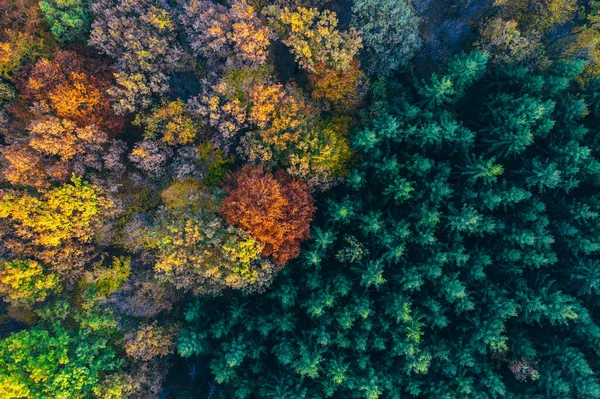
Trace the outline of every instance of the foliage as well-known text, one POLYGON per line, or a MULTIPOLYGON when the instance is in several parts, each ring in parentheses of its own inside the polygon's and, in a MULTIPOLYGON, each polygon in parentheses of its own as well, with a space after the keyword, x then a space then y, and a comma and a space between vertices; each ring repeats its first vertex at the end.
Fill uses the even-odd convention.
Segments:
POLYGON ((316 72, 316 64, 323 63, 329 68, 337 70, 345 70, 349 68, 357 53, 362 46, 361 38, 357 31, 352 29, 343 33, 336 29, 338 22, 337 17, 335 13, 328 11, 320 13, 315 9, 299 7, 294 11, 288 8, 282 8, 275 6, 270 6, 263 11, 268 17, 276 32, 283 37, 282 41, 291 49, 301 67, 311 72, 316 72))
POLYGON ((395 0, 0 0, 0 294, 7 304, 0 306, 0 397, 57 399, 262 398, 600 398, 598 309, 600 232, 598 228, 600 172, 598 130, 600 119, 600 1, 596 0, 395 0))
MULTIPOLYGON (((246 132, 239 141, 238 152, 250 162, 282 166, 294 176, 304 178, 312 187, 323 189, 332 185, 341 174, 334 171, 338 167, 341 171, 346 167, 350 152, 344 124, 334 130, 322 128, 327 122, 319 121, 317 109, 293 86, 273 83, 265 74, 265 70, 231 70, 219 82, 193 101, 194 111, 208 119, 208 123, 218 131, 213 140, 219 147, 228 150, 240 132, 246 132), (330 162, 324 162, 326 154, 331 154, 330 162)), ((356 98, 343 97, 331 97, 351 105, 356 98)), ((327 96, 337 96, 332 91, 327 96)), ((349 69, 350 74, 358 71, 349 69)))
POLYGON ((178 100, 166 103, 160 107, 156 108, 148 115, 139 115, 136 117, 135 124, 144 126, 145 137, 151 139, 159 139, 168 145, 172 146, 177 145, 183 145, 191 143, 195 140, 199 129, 199 124, 186 111, 185 103, 181 100, 178 100))
POLYGON ((313 98, 318 99, 322 98, 348 109, 360 102, 360 94, 359 89, 363 81, 363 75, 355 59, 358 52, 362 47, 361 37, 353 27, 343 33, 337 29, 338 20, 336 14, 327 10, 321 13, 316 9, 299 7, 294 11, 274 5, 268 7, 263 10, 274 29, 282 38, 282 42, 290 48, 300 66, 309 72, 309 79, 313 88, 313 98))
POLYGON ((186 0, 183 4, 183 10, 180 15, 180 20, 186 31, 191 48, 195 54, 206 59, 213 70, 217 69, 245 66, 258 66, 264 64, 267 59, 267 49, 273 34, 268 27, 263 26, 253 7, 244 0, 229 1, 229 8, 208 0, 186 0))
POLYGON ((407 0, 355 0, 352 5, 353 19, 353 25, 361 34, 364 47, 362 57, 366 66, 365 70, 370 74, 380 78, 386 78, 399 67, 406 65, 408 61, 419 48, 421 43, 418 33, 418 19, 413 10, 411 2, 407 0))
POLYGON ((28 256, 34 256, 51 265, 58 273, 71 278, 77 276, 86 260, 88 248, 103 218, 108 216, 114 204, 99 187, 87 183, 80 177, 73 176, 70 183, 55 188, 41 191, 37 196, 26 193, 5 193, 0 199, 0 221, 2 225, 2 238, 11 251, 28 256))
POLYGON ((118 135, 124 124, 123 118, 115 117, 111 111, 109 99, 105 92, 111 86, 111 68, 100 60, 85 57, 72 51, 60 51, 51 59, 42 59, 38 60, 23 80, 23 94, 31 101, 46 102, 51 110, 57 117, 70 119, 80 126, 93 124, 113 137, 118 135))
POLYGON ((522 35, 515 21, 505 21, 501 19, 494 19, 487 24, 482 31, 481 40, 478 44, 479 49, 488 53, 491 55, 491 60, 495 62, 513 63, 534 66, 543 66, 547 61, 545 59, 544 50, 539 37, 528 38, 522 35))
POLYGON ((209 363, 208 381, 215 379, 224 397, 342 397, 346 398, 421 397, 600 397, 600 382, 593 372, 598 366, 598 354, 593 348, 597 339, 595 265, 598 252, 598 162, 595 118, 589 118, 576 79, 584 67, 581 63, 558 62, 542 73, 515 66, 486 65, 487 57, 475 52, 451 60, 446 70, 406 87, 379 87, 367 123, 353 134, 353 145, 360 155, 343 188, 323 199, 311 239, 298 260, 290 263, 265 295, 190 301, 185 316, 188 323, 179 334, 178 351, 183 357, 200 356, 209 363))
POLYGON ((91 271, 86 273, 79 283, 84 293, 84 299, 88 300, 92 303, 97 303, 97 301, 105 299, 122 287, 129 277, 131 273, 130 262, 130 258, 120 257, 115 257, 110 267, 103 267, 99 264, 91 271))
POLYGON ((37 302, 43 302, 52 294, 60 292, 61 288, 60 282, 57 276, 53 273, 48 273, 38 261, 26 259, 28 260, 22 260, 6 261, 0 262, 0 292, 4 297, 5 300, 16 306, 30 307, 37 302))
POLYGON ((141 227, 140 238, 140 248, 154 251, 156 259, 154 269, 159 281, 168 282, 178 288, 199 293, 215 293, 227 288, 243 289, 249 291, 260 289, 269 284, 276 269, 269 261, 259 258, 264 245, 243 231, 227 225, 210 207, 200 208, 193 210, 161 208, 155 216, 151 226, 141 227))
POLYGON ((25 64, 35 61, 37 58, 51 55, 56 49, 56 45, 43 19, 41 10, 38 6, 38 0, 0 0, 0 7, 1 13, 0 18, 0 78, 11 79, 17 76, 25 64))
POLYGON ((103 172, 109 175, 119 175, 123 168, 118 159, 122 150, 122 144, 109 139, 121 133, 124 124, 123 120, 111 114, 109 99, 105 92, 110 84, 110 77, 104 64, 97 64, 97 73, 92 73, 88 64, 89 60, 75 53, 65 51, 57 54, 53 60, 41 59, 33 65, 30 71, 20 84, 22 97, 32 104, 31 110, 26 116, 30 118, 24 130, 17 127, 10 129, 7 139, 9 146, 2 149, 5 165, 2 172, 5 179, 12 183, 36 187, 48 187, 51 183, 64 182, 74 173, 80 174, 96 174, 103 172))
POLYGON ((278 265, 283 265, 299 254, 299 245, 300 241, 309 237, 309 227, 314 211, 313 200, 306 187, 303 183, 290 177, 282 172, 277 172, 273 175, 265 172, 259 168, 247 166, 231 177, 225 188, 227 196, 220 205, 220 211, 231 225, 235 225, 247 231, 263 245, 261 253, 265 256, 271 256, 278 265))
POLYGON ((171 353, 174 343, 173 341, 177 331, 176 325, 167 327, 159 326, 154 322, 153 324, 143 325, 136 331, 130 333, 125 337, 126 341, 125 348, 127 355, 140 360, 148 361, 156 357, 163 357, 171 353))
POLYGON ((47 309, 43 324, 35 326, 28 330, 15 333, 0 342, 0 389, 5 398, 24 398, 41 399, 50 397, 60 399, 92 397, 92 391, 101 381, 105 374, 117 370, 122 362, 118 360, 112 339, 115 335, 115 325, 109 314, 99 313, 80 314, 71 312, 66 303, 61 303, 47 309), (71 318, 72 327, 68 328, 62 323, 67 317, 71 318))
POLYGON ((346 176, 349 167, 354 154, 347 136, 352 121, 350 117, 334 117, 322 121, 313 128, 310 132, 296 147, 290 155, 290 166, 287 170, 292 176, 303 178, 310 186, 319 187, 325 187, 335 181, 346 176))
POLYGON ((92 27, 89 43, 105 54, 116 58, 118 71, 116 75, 117 85, 109 92, 117 99, 114 109, 119 115, 143 109, 150 105, 152 94, 162 95, 169 89, 168 76, 173 72, 182 68, 183 52, 176 40, 176 25, 170 8, 166 3, 156 0, 127 0, 123 1, 111 0, 99 0, 92 3, 92 11, 95 18, 92 27))
POLYGON ((360 103, 364 93, 359 87, 365 78, 357 62, 353 62, 347 70, 342 70, 328 69, 325 65, 321 64, 317 65, 313 74, 309 75, 309 81, 312 87, 312 98, 316 100, 323 99, 328 101, 336 105, 343 110, 355 109, 360 103))
POLYGON ((523 0, 510 1, 504 0, 495 0, 494 5, 500 8, 501 12, 515 20, 528 31, 536 30, 542 32, 549 30, 557 25, 566 23, 570 19, 577 8, 577 0, 545 0, 531 4, 523 0))
POLYGON ((43 13, 44 17, 50 28, 50 30, 57 40, 63 43, 76 41, 80 41, 85 38, 89 31, 91 22, 89 14, 88 5, 86 0, 43 0, 38 4, 43 13))
POLYGON ((206 176, 203 180, 203 183, 210 187, 219 187, 228 172, 228 166, 233 162, 233 157, 224 155, 226 154, 220 149, 216 148, 210 140, 201 144, 198 147, 200 159, 208 166, 206 176))

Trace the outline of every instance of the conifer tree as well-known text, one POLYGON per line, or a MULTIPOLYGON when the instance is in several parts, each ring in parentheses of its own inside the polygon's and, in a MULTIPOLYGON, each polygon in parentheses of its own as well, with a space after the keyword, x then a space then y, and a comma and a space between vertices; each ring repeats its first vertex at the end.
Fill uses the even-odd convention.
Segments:
POLYGON ((184 357, 198 356, 210 365, 205 378, 216 381, 225 397, 372 398, 555 397, 600 398, 600 381, 593 371, 600 367, 597 344, 600 333, 597 317, 597 259, 600 249, 599 232, 596 220, 600 211, 598 153, 596 116, 590 115, 576 78, 583 70, 582 63, 558 61, 541 73, 516 65, 487 64, 487 55, 478 52, 453 58, 446 69, 406 87, 392 84, 376 87, 374 102, 362 127, 351 137, 358 159, 343 188, 320 203, 311 240, 303 249, 299 259, 288 264, 265 295, 215 299, 197 299, 187 304, 186 323, 178 338, 178 351, 184 357))

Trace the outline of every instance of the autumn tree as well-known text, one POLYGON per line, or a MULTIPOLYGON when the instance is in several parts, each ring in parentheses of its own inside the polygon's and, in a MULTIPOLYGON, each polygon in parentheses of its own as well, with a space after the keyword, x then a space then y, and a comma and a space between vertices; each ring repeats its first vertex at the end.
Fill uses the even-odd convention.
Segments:
POLYGON ((105 218, 109 217, 115 205, 100 187, 88 184, 80 177, 73 176, 70 183, 51 189, 42 190, 36 195, 25 192, 5 192, 0 198, 0 223, 2 224, 1 235, 3 242, 3 249, 16 256, 33 257, 50 265, 55 272, 68 280, 72 280, 80 276, 84 265, 94 252, 92 242, 105 218))
POLYGON ((273 28, 281 38, 283 43, 290 48, 300 66, 308 72, 311 83, 314 89, 312 98, 319 99, 323 98, 339 105, 345 105, 356 103, 360 100, 360 89, 363 79, 363 75, 356 60, 358 52, 362 47, 362 40, 358 32, 353 28, 343 32, 337 29, 338 20, 336 14, 327 10, 321 13, 316 9, 298 7, 295 11, 271 5, 263 10, 273 28), (343 104, 342 100, 348 104, 343 104))
POLYGON ((197 294, 215 293, 227 288, 240 289, 247 291, 255 291, 265 287, 270 283, 277 269, 267 260, 260 257, 264 245, 243 230, 227 225, 211 208, 193 210, 160 208, 149 226, 140 226, 138 232, 138 250, 148 251, 155 257, 154 270, 158 281, 172 284, 178 288, 191 291, 197 294))
POLYGON ((355 109, 359 106, 365 93, 365 86, 360 83, 365 79, 363 73, 360 69, 358 61, 354 61, 347 70, 342 70, 330 69, 321 64, 317 65, 315 72, 309 75, 309 81, 312 87, 312 98, 316 100, 322 99, 337 105, 338 109, 345 111, 355 109))
POLYGON ((163 326, 159 326, 157 322, 153 322, 155 323, 142 325, 134 331, 128 333, 125 337, 125 350, 128 356, 144 361, 148 361, 158 357, 164 357, 171 353, 174 348, 174 339, 177 332, 177 325, 163 326))
POLYGON ((38 188, 47 188, 52 182, 66 182, 72 173, 85 174, 92 172, 108 172, 105 177, 110 176, 110 169, 118 174, 122 171, 122 166, 118 164, 111 164, 105 157, 115 150, 118 158, 123 149, 118 142, 110 144, 107 136, 92 125, 81 128, 76 127, 71 121, 50 116, 42 117, 30 126, 27 137, 13 140, 10 146, 3 149, 2 155, 6 163, 3 173, 5 179, 14 184, 22 184, 38 188))
POLYGON ((534 3, 529 3, 523 0, 510 1, 504 0, 498 0, 494 2, 494 6, 497 7, 499 12, 508 19, 514 19, 524 31, 529 32, 537 31, 541 33, 546 32, 557 25, 565 23, 571 19, 577 8, 577 0, 544 0, 534 3))
POLYGON ((200 126, 199 121, 196 120, 187 112, 186 105, 182 100, 177 100, 171 102, 165 103, 159 107, 157 107, 147 114, 138 114, 134 123, 143 127, 144 131, 145 137, 151 139, 158 139, 171 146, 178 145, 185 145, 194 142, 199 132, 200 126))
POLYGON ((239 227, 247 231, 263 245, 262 252, 263 256, 271 256, 277 264, 284 265, 291 259, 298 255, 300 247, 300 241, 309 237, 309 227, 315 210, 312 197, 308 192, 305 184, 280 171, 274 174, 266 173, 259 167, 246 166, 230 178, 225 187, 227 195, 221 204, 219 209, 229 223, 239 227))
POLYGON ((97 262, 88 270, 85 273, 78 283, 82 296, 81 300, 94 304, 107 300, 115 292, 121 288, 131 275, 130 258, 122 257, 114 257, 110 265, 104 265, 102 261, 97 262))
POLYGON ((289 154, 289 165, 286 170, 291 175, 297 178, 301 178, 311 187, 323 190, 338 182, 346 176, 353 159, 354 155, 348 135, 353 120, 349 116, 342 117, 338 116, 319 121, 310 131, 295 147, 289 154))
POLYGON ((7 130, 6 140, 9 145, 1 150, 5 163, 3 174, 5 179, 14 184, 22 184, 35 187, 47 187, 50 183, 66 181, 73 172, 80 175, 94 172, 98 181, 100 172, 106 172, 105 178, 113 174, 115 178, 124 170, 118 159, 123 148, 122 143, 109 139, 120 134, 125 121, 112 115, 109 99, 105 92, 110 83, 110 74, 105 64, 96 64, 97 72, 92 74, 90 61, 73 52, 59 52, 53 60, 41 59, 34 65, 18 85, 21 90, 21 99, 27 100, 32 106, 30 111, 20 116, 24 129, 19 128, 18 124, 12 124, 7 130))
POLYGON ((115 58, 117 72, 115 76, 117 83, 109 92, 117 100, 114 108, 117 113, 124 114, 140 110, 149 106, 153 95, 164 95, 169 89, 168 77, 175 71, 182 68, 184 53, 177 41, 177 27, 170 6, 163 2, 156 0, 133 1, 102 0, 92 3, 92 12, 95 18, 92 27, 89 43, 105 54, 115 58))
POLYGON ((24 96, 30 101, 46 102, 55 116, 71 120, 81 127, 93 124, 105 132, 111 137, 119 136, 124 125, 124 118, 116 117, 111 110, 110 99, 106 92, 112 84, 112 70, 103 60, 86 57, 71 51, 60 51, 51 59, 41 59, 33 66, 20 85, 24 96))
POLYGON ((274 35, 268 27, 264 26, 252 6, 245 0, 236 0, 229 2, 229 8, 209 0, 188 0, 182 3, 182 10, 179 18, 186 31, 191 48, 195 55, 202 57, 206 60, 211 70, 221 70, 234 67, 249 66, 260 66, 266 62, 268 53, 266 49, 274 35))
POLYGON ((50 295, 60 292, 61 288, 60 281, 57 275, 47 271, 43 265, 34 260, 28 259, 24 260, 4 261, 0 262, 0 293, 4 299, 14 305, 19 306, 30 307, 35 303, 45 301, 50 295))
POLYGON ((544 66, 547 62, 546 56, 541 41, 540 35, 534 34, 530 37, 523 35, 518 28, 516 21, 505 21, 501 19, 494 19, 485 24, 482 29, 480 41, 476 45, 479 49, 490 54, 493 62, 513 63, 537 67, 544 66))
POLYGON ((158 282, 154 277, 153 272, 142 267, 138 258, 133 271, 133 272, 120 288, 110 296, 109 301, 115 310, 128 317, 152 319, 162 314, 167 314, 172 311, 174 303, 180 298, 172 284, 158 282))
MULTIPOLYGON (((207 119, 208 124, 216 129, 219 135, 213 138, 216 145, 226 150, 230 149, 235 142, 235 137, 244 129, 249 128, 258 131, 258 135, 270 144, 276 145, 283 149, 289 143, 297 142, 301 134, 301 130, 306 128, 306 121, 314 117, 314 112, 309 112, 310 104, 306 103, 301 95, 296 95, 293 90, 287 90, 283 85, 276 83, 270 78, 268 69, 264 68, 259 69, 245 68, 229 71, 215 83, 210 85, 198 96, 191 101, 191 106, 194 111, 207 119)), ((269 159, 263 156, 264 161, 269 159)))
POLYGON ((37 0, 1 0, 0 5, 0 54, 0 78, 11 79, 17 76, 24 65, 41 57, 49 57, 56 49, 57 45, 45 22, 37 0))
POLYGON ((303 7, 299 7, 295 10, 273 6, 263 10, 277 34, 281 36, 282 40, 291 50, 300 66, 310 72, 314 72, 317 64, 323 63, 328 67, 334 69, 345 70, 350 67, 353 60, 362 46, 362 41, 360 35, 354 28, 341 33, 337 28, 338 21, 335 13, 326 10, 320 14, 318 10, 303 7))
POLYGON ((589 2, 589 10, 585 16, 579 23, 577 27, 573 28, 572 32, 561 40, 555 41, 550 48, 557 50, 558 54, 567 58, 580 58, 582 57, 588 61, 585 72, 585 76, 586 80, 592 80, 600 74, 600 31, 598 28, 600 21, 600 3, 595 0, 589 2))
POLYGON ((289 84, 285 86, 272 81, 264 70, 245 69, 228 71, 220 80, 190 102, 193 111, 207 119, 208 124, 216 130, 212 138, 215 144, 226 151, 235 150, 243 158, 250 162, 276 166, 286 169, 295 177, 300 177, 308 181, 311 187, 322 189, 331 185, 341 175, 332 170, 338 168, 344 171, 349 161, 351 152, 348 143, 347 136, 348 124, 340 124, 333 135, 333 130, 325 129, 316 106, 295 87, 289 84), (317 165, 316 158, 324 154, 338 154, 340 158, 331 158, 331 162, 317 165))

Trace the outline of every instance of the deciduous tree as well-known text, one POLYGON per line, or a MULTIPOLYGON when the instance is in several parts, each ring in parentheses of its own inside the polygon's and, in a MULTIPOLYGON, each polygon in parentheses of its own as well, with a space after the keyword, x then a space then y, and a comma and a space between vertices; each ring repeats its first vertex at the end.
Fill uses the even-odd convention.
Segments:
POLYGON ((89 6, 86 0, 44 0, 38 4, 44 15, 44 18, 48 24, 52 33, 60 42, 65 43, 76 41, 84 41, 89 32, 91 24, 89 6))
POLYGON ((52 266, 53 270, 69 280, 79 277, 84 265, 93 251, 92 241, 105 217, 110 217, 110 213, 114 208, 114 204, 100 187, 88 184, 80 177, 73 176, 71 182, 55 188, 40 191, 38 195, 33 195, 26 192, 5 192, 0 199, 0 222, 2 226, 1 233, 4 247, 18 256, 30 256, 39 259, 52 266))
POLYGON ((152 95, 163 95, 169 90, 168 75, 182 67, 184 53, 177 40, 177 27, 170 5, 158 0, 128 0, 124 1, 110 0, 102 0, 92 3, 92 11, 95 18, 93 24, 89 43, 104 53, 116 59, 116 73, 117 86, 111 92, 117 100, 115 111, 122 114, 139 110, 148 106, 152 95))
POLYGON ((70 311, 68 306, 63 302, 47 310, 42 324, 34 326, 30 329, 15 333, 0 342, 0 388, 6 398, 58 398, 62 399, 91 397, 94 389, 101 383, 105 374, 117 371, 122 363, 117 356, 115 344, 116 324, 110 316, 102 313, 90 314, 79 314, 70 311), (69 328, 64 324, 66 317, 71 318, 69 328))
POLYGON ((273 175, 265 172, 259 167, 246 166, 230 178, 225 187, 227 194, 220 207, 220 211, 225 217, 229 223, 237 226, 247 231, 263 245, 262 254, 273 258, 277 264, 283 265, 298 255, 300 247, 300 241, 309 237, 309 227, 315 210, 312 198, 305 184, 280 171, 273 175))
POLYGON ((267 48, 273 36, 272 32, 268 27, 264 26, 252 6, 245 0, 236 0, 229 2, 229 8, 209 0, 189 0, 183 3, 183 10, 179 18, 186 30, 191 47, 195 54, 206 59, 211 70, 220 71, 228 68, 246 66, 260 66, 266 62, 268 53, 267 48))
POLYGON ((4 297, 5 300, 16 306, 30 307, 35 303, 45 301, 48 296, 60 292, 61 288, 60 281, 57 275, 46 270, 43 265, 34 260, 26 259, 0 262, 0 292, 4 297))

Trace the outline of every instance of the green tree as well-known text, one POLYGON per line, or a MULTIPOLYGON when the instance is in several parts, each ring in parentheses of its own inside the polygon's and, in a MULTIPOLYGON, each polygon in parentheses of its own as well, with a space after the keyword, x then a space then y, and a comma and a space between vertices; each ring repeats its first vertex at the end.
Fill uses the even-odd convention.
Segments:
POLYGON ((600 214, 598 153, 596 116, 589 116, 576 79, 583 69, 582 63, 557 62, 541 73, 514 65, 487 64, 487 56, 476 52, 451 59, 446 69, 411 85, 379 85, 363 126, 351 135, 358 158, 343 187, 321 201, 311 239, 298 258, 282 271, 269 292, 259 296, 238 295, 232 298, 197 299, 189 303, 185 312, 186 323, 179 336, 178 346, 180 355, 208 358, 211 378, 218 382, 224 395, 238 398, 263 397, 425 398, 564 397, 600 398, 600 379, 592 372, 600 366, 597 309, 597 258, 600 250, 599 231, 596 221, 600 214))
POLYGON ((53 35, 59 42, 66 43, 76 41, 84 41, 90 30, 91 19, 88 7, 87 0, 45 0, 38 3, 41 9, 53 35))
POLYGON ((33 399, 52 398, 60 399, 93 397, 93 391, 108 374, 118 369, 122 363, 117 357, 115 345, 116 323, 110 314, 95 311, 79 313, 74 311, 64 301, 58 303, 42 311, 42 323, 31 328, 11 335, 0 342, 0 390, 4 398, 29 398, 33 399))

